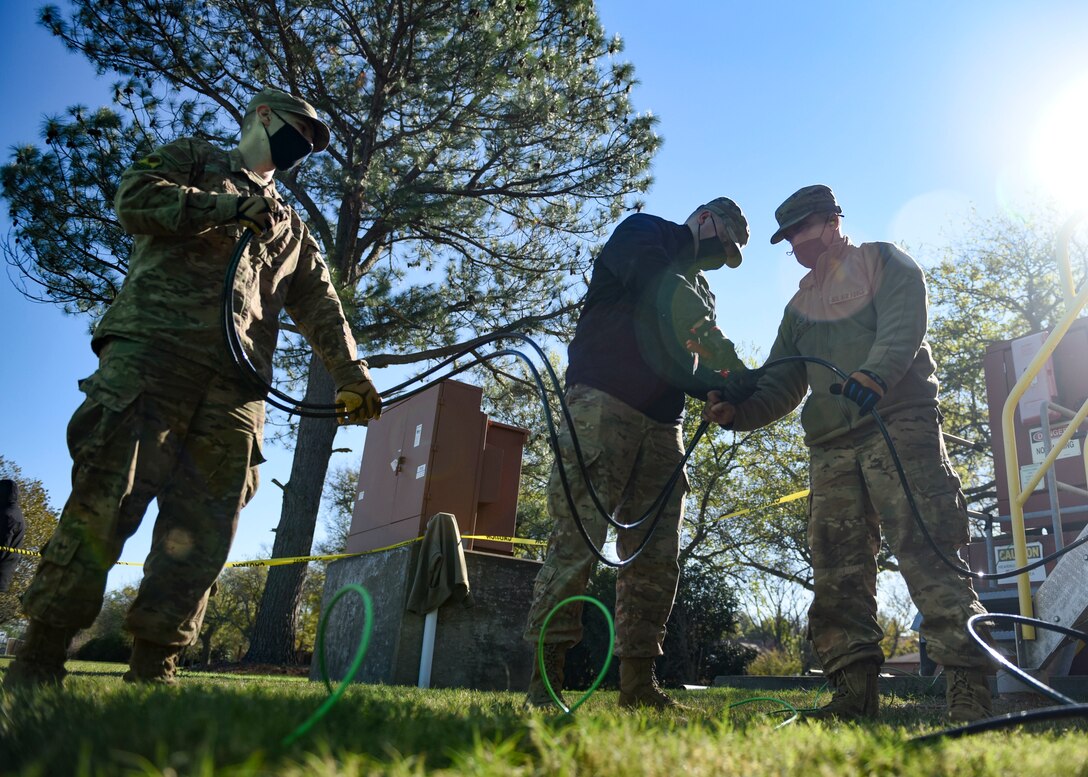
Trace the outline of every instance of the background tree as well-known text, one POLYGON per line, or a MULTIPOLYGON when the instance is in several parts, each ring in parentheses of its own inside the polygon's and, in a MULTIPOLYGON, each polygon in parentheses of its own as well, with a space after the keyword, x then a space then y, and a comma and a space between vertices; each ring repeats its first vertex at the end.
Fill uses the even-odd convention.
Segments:
MULTIPOLYGON (((682 558, 698 559, 732 578, 738 587, 747 587, 764 576, 776 577, 811 590, 811 568, 805 533, 807 504, 803 499, 776 504, 780 499, 808 488, 808 456, 796 412, 774 424, 752 432, 734 433, 711 424, 692 456, 688 474, 691 486, 685 518, 682 558)), ((691 439, 699 423, 702 404, 689 398, 685 423, 685 439, 691 439)))
POLYGON ((887 658, 919 651, 919 633, 911 629, 917 610, 900 575, 886 572, 878 577, 878 593, 881 603, 881 607, 878 613, 878 622, 885 635, 880 646, 887 658))
POLYGON ((711 565, 691 559, 681 570, 676 601, 668 622, 663 656, 656 662, 657 673, 663 684, 674 686, 691 683, 710 685, 718 675, 740 675, 757 653, 736 641, 740 619, 740 602, 731 580, 721 574, 711 565))
POLYGON ((325 482, 323 496, 325 537, 314 547, 318 555, 331 555, 345 552, 353 513, 357 498, 358 489, 359 469, 355 466, 340 466, 332 472, 325 482))
POLYGON ((71 653, 74 657, 83 660, 116 662, 127 663, 131 654, 132 638, 124 626, 126 614, 137 596, 138 586, 131 585, 115 590, 106 592, 100 612, 89 628, 78 633, 73 642, 71 653))
MULTIPOLYGON (((516 520, 517 537, 546 541, 550 535, 552 527, 547 507, 547 488, 555 456, 550 439, 540 390, 524 362, 506 359, 485 362, 476 372, 483 391, 483 409, 491 418, 529 431, 523 450, 516 520)), ((544 388, 556 431, 562 427, 562 415, 559 400, 538 357, 527 348, 512 342, 511 347, 518 348, 532 358, 544 380, 544 388)), ((520 545, 514 548, 515 555, 543 559, 545 547, 520 545)), ((562 382, 566 365, 557 352, 548 352, 549 363, 562 382)))
MULTIPOLYGON (((25 522, 25 531, 22 549, 29 551, 38 551, 52 535, 58 519, 57 512, 50 506, 48 494, 41 481, 24 475, 18 465, 0 455, 0 479, 11 479, 17 484, 19 492, 19 503, 25 522)), ((19 599, 29 584, 39 559, 34 556, 20 554, 11 585, 7 591, 0 593, 0 627, 22 617, 19 599)))
MULTIPOLYGON (((217 661, 233 662, 241 660, 248 649, 261 597, 267 578, 268 568, 263 566, 234 566, 224 569, 216 582, 213 594, 210 598, 199 638, 199 652, 191 658, 205 667, 217 661)), ((190 648, 190 656, 194 651, 190 648)))
MULTIPOLYGON (((1063 222, 1054 209, 1041 206, 1033 212, 1016 214, 1005 212, 987 219, 974 212, 962 229, 964 236, 946 245, 937 264, 927 270, 931 308, 929 338, 938 367, 946 431, 983 444, 983 452, 960 446, 949 447, 963 481, 968 502, 973 509, 996 516, 996 487, 992 456, 992 437, 983 368, 983 361, 988 345, 1051 328, 1066 313, 1054 252, 1056 235, 1063 222)), ((1072 245, 1071 259, 1078 285, 1085 281, 1085 245, 1082 234, 1072 245)))
MULTIPOLYGON (((648 167, 659 142, 650 116, 632 115, 628 95, 635 82, 632 67, 611 58, 623 48, 618 38, 606 39, 590 0, 78 0, 70 20, 50 6, 41 21, 68 45, 104 71, 122 75, 114 96, 122 113, 73 109, 47 126, 47 150, 20 148, 3 172, 4 192, 17 222, 8 260, 22 270, 28 292, 56 301, 70 311, 98 315, 117 292, 128 247, 108 209, 121 169, 165 138, 191 134, 229 145, 249 95, 268 84, 307 96, 328 119, 335 137, 329 151, 280 179, 322 244, 351 311, 356 334, 374 367, 416 363, 455 352, 480 334, 513 329, 557 335, 568 333, 588 258, 587 248, 620 213, 626 198, 647 188, 648 167)), ((305 418, 298 425, 294 460, 273 551, 274 555, 304 555, 310 550, 335 423, 305 418)), ((305 570, 289 565, 272 569, 250 653, 253 661, 289 660, 305 570)), ((286 349, 286 377, 306 380, 305 400, 331 403, 334 390, 326 370, 304 349, 286 349)))

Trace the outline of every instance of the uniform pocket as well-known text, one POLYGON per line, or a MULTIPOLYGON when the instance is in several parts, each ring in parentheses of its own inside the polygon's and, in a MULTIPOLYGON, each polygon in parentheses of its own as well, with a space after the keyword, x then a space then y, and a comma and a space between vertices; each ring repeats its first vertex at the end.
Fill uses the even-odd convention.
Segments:
MULTIPOLYGON (((969 524, 965 499, 961 491, 961 482, 958 475, 947 461, 939 459, 912 463, 904 468, 916 503, 930 535, 938 544, 957 546, 965 544, 969 541, 969 524)), ((920 542, 924 542, 920 531, 911 533, 920 542)))
POLYGON ((132 405, 143 390, 143 386, 137 382, 133 381, 118 380, 111 376, 105 367, 88 378, 79 382, 79 388, 87 397, 112 411, 120 413, 132 405))
POLYGON ((259 486, 259 465, 267 460, 263 457, 261 436, 254 434, 251 443, 249 461, 241 501, 242 506, 247 504, 255 494, 259 486))
MULTIPOLYGON (((602 417, 603 411, 600 392, 584 386, 574 386, 567 392, 567 406, 574 428, 573 433, 587 468, 599 459, 604 449, 603 440, 602 417)), ((568 470, 572 463, 577 467, 577 460, 574 456, 572 431, 565 418, 559 433, 560 447, 569 452, 568 470)))
POLYGON ((43 560, 62 567, 67 566, 72 560, 81 542, 79 538, 65 533, 58 528, 54 534, 47 542, 41 552, 43 560))
POLYGON ((904 464, 904 468, 911 486, 914 490, 928 497, 936 497, 947 493, 958 492, 961 486, 961 482, 958 475, 947 461, 941 459, 931 460, 915 461, 904 464))
POLYGON ((115 403, 111 401, 112 407, 101 402, 98 398, 89 396, 74 413, 67 427, 67 440, 70 453, 75 463, 90 463, 107 464, 101 459, 101 454, 122 434, 137 434, 132 417, 139 397, 137 393, 124 403, 119 400, 115 403))

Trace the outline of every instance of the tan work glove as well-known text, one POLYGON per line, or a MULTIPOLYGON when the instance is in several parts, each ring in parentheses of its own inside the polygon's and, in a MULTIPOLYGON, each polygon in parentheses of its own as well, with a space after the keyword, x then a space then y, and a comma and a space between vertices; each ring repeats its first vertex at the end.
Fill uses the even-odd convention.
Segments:
POLYGON ((243 227, 250 229, 257 236, 270 229, 286 217, 286 210, 276 199, 260 196, 238 197, 236 219, 243 227))
POLYGON ((361 380, 341 386, 336 396, 336 404, 342 407, 342 415, 338 416, 338 425, 358 424, 366 425, 370 420, 380 418, 381 414, 382 400, 377 390, 369 379, 369 372, 367 377, 361 380))

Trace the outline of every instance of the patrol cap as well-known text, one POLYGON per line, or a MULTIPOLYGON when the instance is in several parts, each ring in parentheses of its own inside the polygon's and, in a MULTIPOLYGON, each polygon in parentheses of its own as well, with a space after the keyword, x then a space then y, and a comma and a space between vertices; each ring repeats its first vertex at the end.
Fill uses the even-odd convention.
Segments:
POLYGON ((732 247, 726 245, 726 264, 731 268, 736 268, 741 264, 742 258, 740 248, 747 244, 750 234, 748 223, 743 213, 737 204, 729 198, 723 197, 718 197, 696 208, 696 213, 707 209, 719 217, 728 233, 726 237, 732 242, 732 247))
POLYGON ((770 244, 776 244, 782 240, 785 232, 805 219, 812 214, 826 212, 842 215, 842 210, 836 201, 831 189, 824 185, 819 184, 804 187, 792 194, 776 209, 775 216, 780 228, 771 237, 770 244))
POLYGON ((261 105, 266 105, 275 110, 289 112, 301 117, 309 123, 313 131, 314 143, 314 153, 319 152, 327 148, 330 138, 330 129, 318 116, 316 110, 306 101, 281 90, 269 87, 264 89, 253 96, 247 106, 246 113, 251 113, 261 105))

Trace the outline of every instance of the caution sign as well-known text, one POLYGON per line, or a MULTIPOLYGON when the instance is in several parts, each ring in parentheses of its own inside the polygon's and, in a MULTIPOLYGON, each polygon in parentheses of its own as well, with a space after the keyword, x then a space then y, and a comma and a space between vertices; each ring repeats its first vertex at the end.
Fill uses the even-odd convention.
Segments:
MULTIPOLYGON (((1037 464, 1042 462, 1046 456, 1046 449, 1042 427, 1034 427, 1029 431, 1032 450, 1032 461, 1037 464)), ((1064 449, 1056 457, 1060 459, 1081 455, 1081 444, 1079 439, 1075 437, 1070 439, 1064 449)), ((1065 433, 1068 423, 1053 424, 1050 428, 1051 445, 1055 442, 1065 433)))
MULTIPOLYGON (((994 547, 996 572, 1000 574, 1013 570, 1017 568, 1014 545, 1007 545, 994 547)), ((1026 544, 1027 558, 1027 564, 1033 563, 1043 558, 1043 548, 1041 542, 1031 542, 1026 544)), ((1028 572, 1029 580, 1039 582, 1045 579, 1045 567, 1039 567, 1028 572)))

